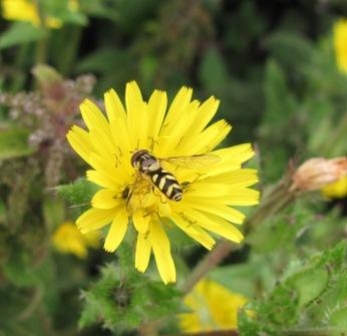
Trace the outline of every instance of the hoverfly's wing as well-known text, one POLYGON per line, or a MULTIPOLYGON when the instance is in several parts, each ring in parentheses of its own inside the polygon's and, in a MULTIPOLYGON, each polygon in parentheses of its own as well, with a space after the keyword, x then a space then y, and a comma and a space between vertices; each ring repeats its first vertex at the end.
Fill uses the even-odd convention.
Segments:
POLYGON ((194 169, 205 167, 216 163, 220 161, 221 160, 218 156, 210 154, 196 154, 198 155, 186 156, 181 156, 165 158, 160 158, 159 160, 165 163, 165 162, 171 164, 187 168, 194 169))
POLYGON ((137 210, 143 206, 143 202, 145 202, 145 198, 149 195, 152 188, 152 184, 151 183, 145 175, 140 172, 136 172, 136 175, 135 180, 133 184, 129 186, 129 191, 126 203, 128 211, 131 213, 137 210))

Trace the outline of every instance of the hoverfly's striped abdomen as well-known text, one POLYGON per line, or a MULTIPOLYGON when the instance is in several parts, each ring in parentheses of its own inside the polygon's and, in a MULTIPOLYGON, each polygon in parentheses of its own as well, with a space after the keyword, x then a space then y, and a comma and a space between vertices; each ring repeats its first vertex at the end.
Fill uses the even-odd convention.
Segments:
POLYGON ((182 190, 175 177, 169 172, 161 168, 158 169, 158 170, 147 175, 151 176, 150 177, 153 183, 161 192, 165 194, 165 196, 171 200, 176 201, 176 202, 181 200, 182 198, 182 190))
POLYGON ((132 166, 140 172, 148 176, 151 180, 155 187, 159 189, 168 199, 178 202, 182 199, 182 189, 175 177, 169 172, 165 170, 161 167, 158 159, 154 155, 150 154, 148 150, 139 150, 133 154, 131 158, 131 162, 132 166))

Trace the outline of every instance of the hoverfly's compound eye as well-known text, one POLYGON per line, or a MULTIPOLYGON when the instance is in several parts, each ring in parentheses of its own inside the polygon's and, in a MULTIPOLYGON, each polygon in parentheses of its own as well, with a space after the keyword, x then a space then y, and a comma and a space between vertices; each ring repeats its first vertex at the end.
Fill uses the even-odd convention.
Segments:
POLYGON ((138 168, 141 167, 142 163, 146 158, 146 157, 149 153, 148 150, 144 149, 142 149, 136 152, 132 155, 130 160, 131 164, 134 168, 138 168))

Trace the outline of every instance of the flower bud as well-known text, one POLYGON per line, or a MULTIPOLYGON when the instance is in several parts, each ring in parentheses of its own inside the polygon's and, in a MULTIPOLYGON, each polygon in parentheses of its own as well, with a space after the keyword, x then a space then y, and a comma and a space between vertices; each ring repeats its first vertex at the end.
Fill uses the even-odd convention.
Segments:
POLYGON ((338 180, 347 174, 347 157, 340 157, 333 159, 317 158, 313 158, 308 160, 301 165, 294 173, 292 177, 292 184, 290 188, 291 191, 311 191, 320 189, 326 185, 334 182, 338 180))

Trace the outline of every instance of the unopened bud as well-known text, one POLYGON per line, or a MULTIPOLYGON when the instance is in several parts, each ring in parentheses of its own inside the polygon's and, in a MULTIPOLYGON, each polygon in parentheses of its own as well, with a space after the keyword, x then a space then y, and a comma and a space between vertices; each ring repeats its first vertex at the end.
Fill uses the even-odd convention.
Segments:
POLYGON ((292 184, 290 188, 291 191, 311 191, 320 189, 326 185, 334 182, 338 180, 347 174, 347 157, 340 157, 335 159, 315 158, 311 159, 303 163, 295 172, 292 177, 292 184))

